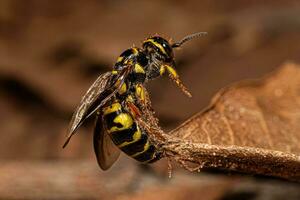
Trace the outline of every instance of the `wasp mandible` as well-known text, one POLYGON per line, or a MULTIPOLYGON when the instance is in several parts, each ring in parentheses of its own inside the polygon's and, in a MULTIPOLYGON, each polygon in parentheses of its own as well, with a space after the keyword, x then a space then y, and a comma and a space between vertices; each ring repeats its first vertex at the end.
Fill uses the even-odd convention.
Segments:
MULTIPOLYGON (((94 149, 98 163, 101 169, 106 170, 111 167, 118 158, 120 154, 120 150, 136 160, 143 163, 151 163, 158 160, 162 157, 162 151, 151 141, 149 129, 143 126, 144 123, 139 123, 137 119, 144 120, 143 115, 143 110, 151 104, 145 86, 148 81, 167 74, 187 96, 191 97, 190 93, 181 81, 177 72, 174 57, 173 49, 177 48, 186 42, 192 39, 206 34, 206 32, 200 32, 194 34, 188 35, 178 42, 172 44, 165 39, 159 36, 153 36, 146 39, 143 43, 141 48, 133 47, 124 51, 118 58, 112 70, 100 75, 88 90, 81 100, 72 117, 69 128, 67 137, 63 147, 67 145, 71 138, 82 123, 93 114, 96 113, 96 123, 94 131, 94 149)), ((151 122, 144 121, 145 123, 151 126, 151 122)))

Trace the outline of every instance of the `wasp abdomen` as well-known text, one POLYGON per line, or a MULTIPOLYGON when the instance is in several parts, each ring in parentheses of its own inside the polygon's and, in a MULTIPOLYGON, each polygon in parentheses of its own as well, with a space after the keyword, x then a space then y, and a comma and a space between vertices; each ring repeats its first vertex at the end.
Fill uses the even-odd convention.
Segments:
POLYGON ((115 103, 103 108, 103 117, 104 123, 111 138, 115 145, 116 145, 125 153, 138 161, 147 163, 156 161, 160 158, 160 154, 155 147, 150 141, 146 131, 139 127, 137 123, 129 112, 125 110, 119 102, 115 102, 115 103))

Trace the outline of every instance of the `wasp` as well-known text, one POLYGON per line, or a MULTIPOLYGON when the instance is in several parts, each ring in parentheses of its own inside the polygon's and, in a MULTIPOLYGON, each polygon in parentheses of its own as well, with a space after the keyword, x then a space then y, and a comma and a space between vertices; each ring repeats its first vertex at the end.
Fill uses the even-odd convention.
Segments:
POLYGON ((88 90, 81 100, 73 115, 70 123, 67 137, 63 147, 67 145, 74 134, 84 121, 92 115, 96 113, 96 122, 93 141, 97 161, 101 169, 105 170, 109 169, 118 158, 121 151, 138 161, 144 163, 152 163, 162 158, 162 151, 155 145, 151 139, 151 129, 146 127, 156 126, 156 123, 143 116, 147 110, 151 110, 151 105, 148 93, 144 85, 149 81, 161 76, 168 74, 170 78, 187 96, 191 97, 191 95, 180 79, 176 69, 173 49, 177 48, 186 42, 196 37, 206 35, 206 31, 193 34, 189 35, 178 42, 172 44, 161 36, 152 36, 143 41, 141 48, 133 47, 126 50, 118 57, 116 62, 111 71, 101 74, 88 90))

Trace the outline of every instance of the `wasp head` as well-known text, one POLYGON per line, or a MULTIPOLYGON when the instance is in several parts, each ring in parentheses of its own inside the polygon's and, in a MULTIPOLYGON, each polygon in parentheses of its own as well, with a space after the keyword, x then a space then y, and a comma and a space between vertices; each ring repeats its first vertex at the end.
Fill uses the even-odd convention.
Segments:
POLYGON ((149 57, 150 63, 148 69, 148 79, 152 79, 164 74, 167 72, 171 80, 173 80, 177 85, 186 95, 190 97, 191 95, 181 81, 176 71, 174 56, 173 49, 182 46, 186 42, 200 36, 206 35, 206 32, 199 32, 194 34, 188 35, 178 42, 171 44, 163 38, 159 36, 154 36, 147 39, 143 42, 143 48, 145 52, 149 57))
POLYGON ((176 74, 175 67, 174 54, 173 52, 172 45, 165 39, 159 36, 152 36, 154 37, 147 38, 143 43, 143 49, 149 60, 149 64, 147 68, 147 77, 148 79, 152 79, 156 78, 165 74, 166 69, 166 65, 173 69, 172 71, 176 74))
POLYGON ((172 48, 170 43, 165 39, 159 36, 155 36, 147 39, 143 42, 143 48, 146 52, 148 54, 155 58, 157 60, 163 62, 170 63, 173 61, 174 57, 173 49, 172 48))

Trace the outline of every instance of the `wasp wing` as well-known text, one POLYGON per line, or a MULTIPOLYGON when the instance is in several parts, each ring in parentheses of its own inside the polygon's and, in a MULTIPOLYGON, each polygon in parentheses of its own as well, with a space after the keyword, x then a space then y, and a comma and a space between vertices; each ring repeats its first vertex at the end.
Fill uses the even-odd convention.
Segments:
POLYGON ((90 116, 102 106, 109 100, 118 92, 132 68, 131 66, 128 66, 115 77, 112 81, 112 73, 110 72, 105 73, 99 76, 95 82, 91 86, 83 97, 79 105, 76 109, 73 115, 69 126, 68 133, 66 140, 63 146, 63 148, 66 146, 77 129, 82 123, 85 120, 90 116))
POLYGON ((120 154, 120 150, 118 149, 112 141, 106 130, 103 126, 103 122, 101 116, 97 115, 96 119, 96 123, 94 131, 94 139, 93 137, 94 150, 96 155, 97 161, 99 165, 102 170, 106 170, 109 169, 118 158, 120 154))

